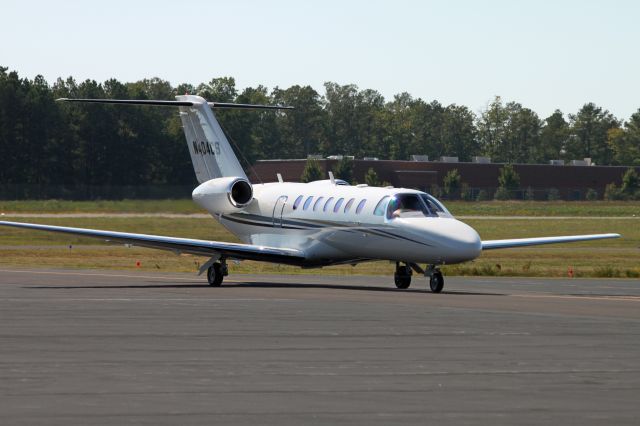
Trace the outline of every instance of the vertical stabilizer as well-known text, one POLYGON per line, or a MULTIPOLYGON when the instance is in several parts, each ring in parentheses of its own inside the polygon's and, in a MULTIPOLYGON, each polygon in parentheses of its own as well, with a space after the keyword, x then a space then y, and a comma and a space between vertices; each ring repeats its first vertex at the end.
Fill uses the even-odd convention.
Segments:
POLYGON ((247 178, 230 144, 216 119, 213 110, 204 98, 193 95, 176 96, 177 101, 193 104, 189 106, 179 106, 179 112, 196 176, 199 183, 203 183, 211 179, 223 177, 236 177, 247 178))

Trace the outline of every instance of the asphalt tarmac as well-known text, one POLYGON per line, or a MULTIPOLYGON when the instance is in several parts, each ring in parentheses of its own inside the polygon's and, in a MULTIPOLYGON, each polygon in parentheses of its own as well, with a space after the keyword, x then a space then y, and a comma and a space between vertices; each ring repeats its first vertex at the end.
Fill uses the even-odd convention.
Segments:
POLYGON ((120 425, 125 424, 164 425, 240 424, 244 425, 355 424, 380 425, 419 424, 517 424, 636 425, 640 423, 640 280, 563 280, 447 277, 443 294, 427 293, 425 280, 417 277, 409 290, 395 290, 390 277, 230 276, 221 289, 208 287, 195 275, 112 271, 14 270, 0 270, 0 425, 120 425))

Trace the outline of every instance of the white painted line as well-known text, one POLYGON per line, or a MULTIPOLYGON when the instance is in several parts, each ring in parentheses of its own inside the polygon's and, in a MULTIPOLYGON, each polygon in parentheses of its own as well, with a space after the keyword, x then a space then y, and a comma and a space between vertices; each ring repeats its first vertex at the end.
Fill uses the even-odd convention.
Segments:
POLYGON ((208 298, 195 297, 191 298, 12 298, 0 299, 0 303, 5 302, 13 303, 18 302, 61 302, 59 301, 68 302, 141 302, 199 302, 203 301, 208 302, 252 302, 256 301, 261 302, 269 301, 282 302, 298 301, 298 299, 281 299, 259 298, 208 298))
POLYGON ((521 294, 514 294, 510 297, 531 298, 547 298, 568 299, 591 300, 596 300, 619 301, 640 302, 640 296, 609 296, 611 295, 596 296, 584 295, 586 296, 574 295, 541 295, 527 294, 529 295, 521 294))
MULTIPOLYGON (((37 274, 44 275, 82 276, 94 276, 109 277, 130 278, 153 279, 171 281, 185 281, 192 282, 199 279, 196 275, 192 278, 169 277, 155 276, 137 275, 119 274, 95 273, 67 272, 45 271, 14 270, 0 269, 0 272, 17 273, 37 274)), ((229 280, 225 280, 225 282, 232 283, 237 283, 252 282, 244 280, 239 281, 229 280)))

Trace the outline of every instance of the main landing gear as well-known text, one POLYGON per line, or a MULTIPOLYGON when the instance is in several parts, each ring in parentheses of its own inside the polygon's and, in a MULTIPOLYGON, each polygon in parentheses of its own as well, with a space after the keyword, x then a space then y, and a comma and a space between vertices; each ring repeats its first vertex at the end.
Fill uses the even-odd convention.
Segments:
POLYGON ((412 271, 410 265, 401 266, 400 262, 396 262, 396 270, 394 275, 394 279, 396 287, 400 289, 408 289, 411 283, 412 271))
POLYGON ((444 284, 444 278, 442 272, 433 265, 428 265, 428 269, 424 270, 418 265, 414 263, 406 263, 403 267, 400 262, 396 262, 396 269, 394 275, 394 281, 397 288, 402 289, 408 289, 411 283, 412 269, 419 273, 424 274, 424 276, 429 278, 429 287, 433 293, 439 293, 443 290, 444 284))
POLYGON ((223 258, 221 261, 216 261, 208 268, 207 273, 207 279, 210 286, 218 287, 222 284, 224 277, 228 275, 228 270, 226 262, 223 258))

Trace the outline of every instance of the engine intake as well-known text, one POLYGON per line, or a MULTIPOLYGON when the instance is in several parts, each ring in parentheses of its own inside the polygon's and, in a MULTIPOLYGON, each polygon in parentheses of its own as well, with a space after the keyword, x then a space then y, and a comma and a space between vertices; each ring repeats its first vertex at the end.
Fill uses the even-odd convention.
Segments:
POLYGON ((231 203, 238 207, 243 207, 249 204, 252 199, 253 192, 252 191, 252 187, 250 183, 244 180, 236 180, 231 186, 231 190, 229 193, 229 198, 231 203))
POLYGON ((225 214, 236 212, 243 209, 249 205, 253 198, 253 192, 251 184, 245 178, 235 177, 226 177, 220 178, 212 179, 201 184, 193 191, 192 195, 193 201, 211 213, 221 213, 225 214))

